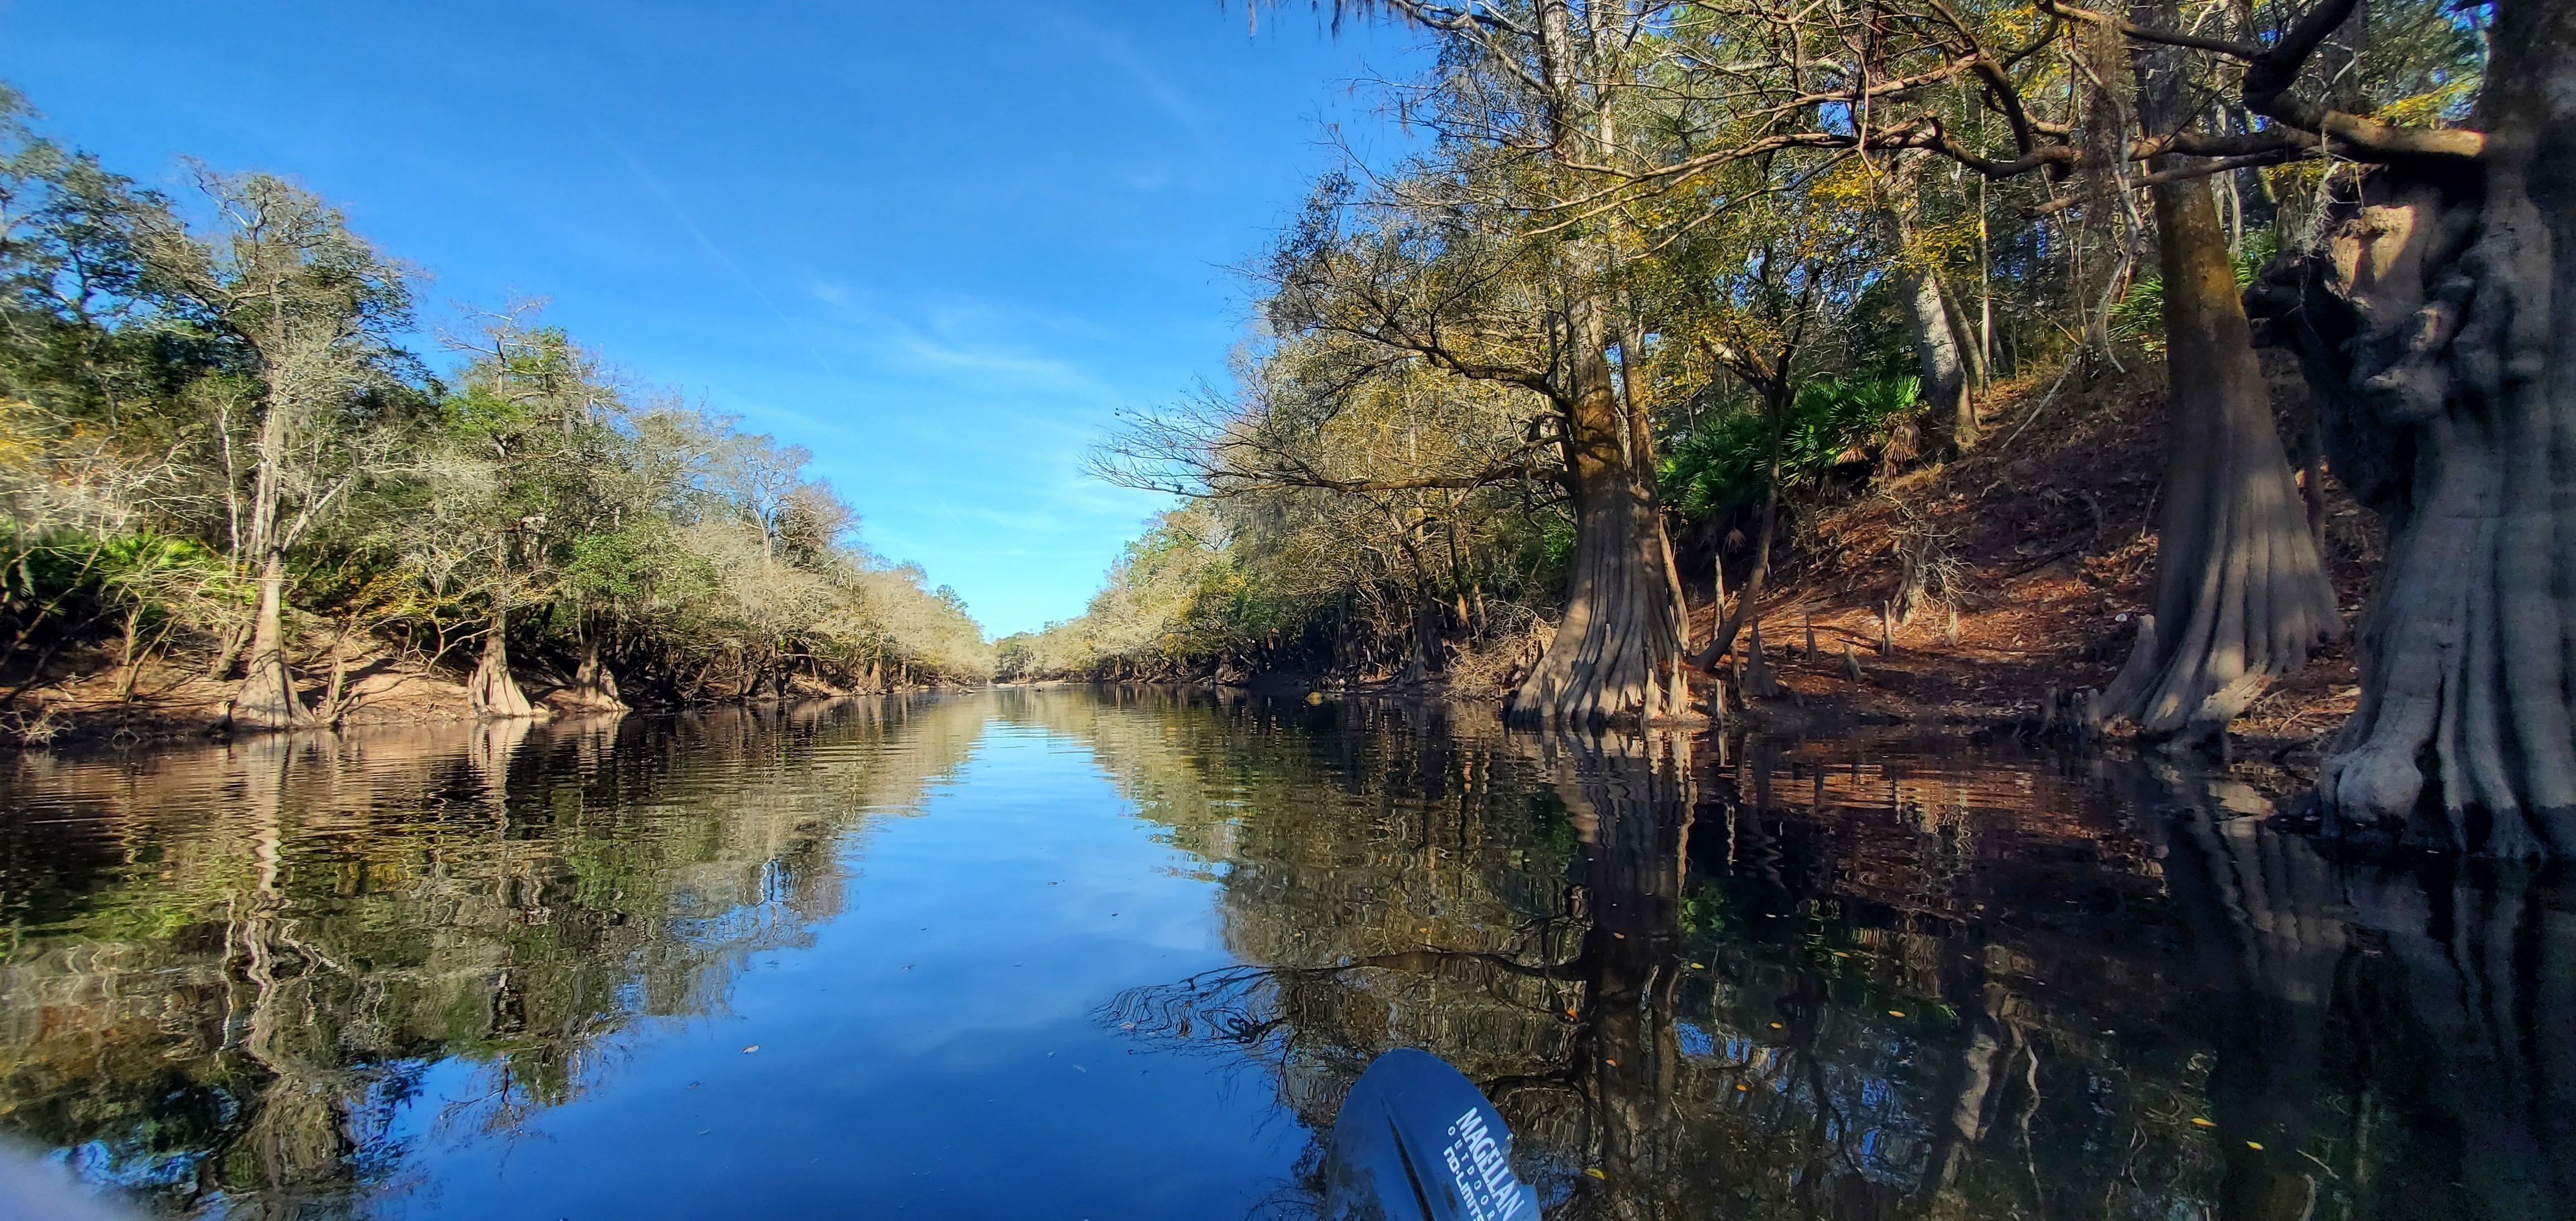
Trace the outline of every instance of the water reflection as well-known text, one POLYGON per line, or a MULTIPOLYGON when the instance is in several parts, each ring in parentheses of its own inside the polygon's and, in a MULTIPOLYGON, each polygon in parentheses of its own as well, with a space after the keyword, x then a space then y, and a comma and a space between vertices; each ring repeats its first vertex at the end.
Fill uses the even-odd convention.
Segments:
MULTIPOLYGON (((170 1207, 284 1216, 401 1211, 433 1199, 438 1149, 510 1141, 576 1099, 623 1107, 616 1067, 688 1021, 726 1014, 753 957, 809 948, 888 875, 861 873, 872 831, 944 788, 999 785, 967 764, 1001 736, 1046 743, 1039 795, 1108 782, 1166 849, 1142 884, 1203 889, 1212 960, 1145 983, 1104 970, 1063 983, 1142 1067, 1191 1062, 1319 1133, 1369 1059, 1396 1045, 1435 1050, 1483 1084, 1518 1132, 1522 1168, 1557 1217, 2526 1217, 2566 1215, 2576 1194, 2576 924, 2560 877, 2494 865, 2407 872, 2339 862, 2263 828, 2264 800, 2235 782, 2168 767, 1845 740, 1738 742, 1724 758, 1685 738, 1516 735, 1475 714, 1119 691, 1007 690, 987 696, 395 736, 280 738, 119 759, 20 758, 0 784, 0 901, 12 931, 0 972, 0 1124, 59 1149, 89 1177, 144 1189, 170 1207), (473 1088, 430 1081, 465 1065, 473 1088)), ((1312 1143, 1303 1162, 1246 1196, 1264 1216, 1314 1208, 1312 1143)), ((960 1149, 916 1173, 1008 1174, 1008 1151, 960 1149)), ((860 1115, 817 1143, 841 1150, 905 1115, 860 1115)), ((1023 959, 1037 931, 996 926, 978 952, 1023 959)), ((1009 1092, 1016 1068, 951 1084, 1009 1092)), ((1118 1120, 1150 1135, 1170 1116, 1141 1109, 1118 1120)), ((763 1184, 743 1183, 741 1208, 766 1208, 763 1184)))
POLYGON ((87 1178, 146 1190, 173 1208, 222 1203, 267 1215, 337 1215, 363 1190, 397 1189, 414 1135, 394 1127, 433 1062, 455 1059, 480 1066, 476 1086, 441 1112, 429 1139, 507 1138, 530 1114, 574 1098, 640 1018, 718 1012, 747 952, 796 943, 843 903, 832 850, 871 814, 902 810, 967 753, 984 719, 974 707, 868 704, 710 714, 649 726, 605 720, 531 731, 524 721, 459 732, 280 736, 110 761, 23 756, 8 777, 0 873, 12 938, 0 972, 0 1116, 16 1132, 61 1149, 87 1178), (886 736, 888 716, 903 720, 900 751, 847 749, 886 736))
MULTIPOLYGON (((1925 754, 1885 745, 1755 742, 1724 766, 1675 739, 1546 740, 1386 713, 1359 736, 1377 757, 1322 802, 1289 789, 1248 791, 1227 888, 1228 937, 1246 965, 1121 995, 1106 1016, 1160 1042, 1239 1047, 1274 1069, 1283 1106, 1320 1128, 1369 1058, 1396 1045, 1439 1051, 1484 1085, 1520 1133, 1524 1169, 1561 1217, 2538 1217, 2570 1213, 2571 958, 2576 935, 2558 879, 2483 865, 2435 876, 2335 864, 2262 826, 2269 807, 2244 785, 2160 766, 1925 754)), ((1227 778, 1270 773, 1255 731, 1206 769, 1227 778)))

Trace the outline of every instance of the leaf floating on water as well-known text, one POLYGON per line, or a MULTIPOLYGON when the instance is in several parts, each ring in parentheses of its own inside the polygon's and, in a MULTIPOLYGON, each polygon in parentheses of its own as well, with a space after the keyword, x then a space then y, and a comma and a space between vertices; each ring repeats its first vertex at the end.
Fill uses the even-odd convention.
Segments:
POLYGON ((2216 1125, 2214 1121, 2204 1117, 2193 1117, 2190 1122, 2196 1127, 2205 1128, 2214 1128, 2216 1125))

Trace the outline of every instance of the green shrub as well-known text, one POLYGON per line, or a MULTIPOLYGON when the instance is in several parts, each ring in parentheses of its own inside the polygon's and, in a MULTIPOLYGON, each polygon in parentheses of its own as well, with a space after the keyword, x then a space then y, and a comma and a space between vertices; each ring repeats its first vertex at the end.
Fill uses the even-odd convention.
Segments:
MULTIPOLYGON (((1919 379, 1912 376, 1851 375, 1812 381, 1799 389, 1783 423, 1780 439, 1780 477, 1784 489, 1799 487, 1824 475, 1854 450, 1882 437, 1897 419, 1920 406, 1919 379)), ((1690 516, 1702 516, 1758 501, 1764 492, 1771 451, 1769 421, 1757 410, 1719 416, 1682 438, 1663 464, 1662 485, 1670 501, 1690 516)))

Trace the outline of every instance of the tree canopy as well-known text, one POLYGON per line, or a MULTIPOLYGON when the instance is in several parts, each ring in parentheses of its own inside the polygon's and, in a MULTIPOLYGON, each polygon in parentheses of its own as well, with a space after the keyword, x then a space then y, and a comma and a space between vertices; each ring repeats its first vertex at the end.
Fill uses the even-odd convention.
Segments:
POLYGON ((612 705, 626 699, 671 703, 782 692, 799 682, 836 690, 983 678, 991 651, 954 594, 867 549, 850 506, 810 469, 813 456, 627 375, 524 300, 425 319, 416 302, 422 274, 358 235, 335 207, 288 179, 189 166, 179 196, 153 191, 36 131, 33 111, 12 91, 0 95, 0 490, 11 510, 0 612, 13 682, 38 678, 55 652, 122 627, 125 655, 206 656, 217 675, 249 665, 235 720, 282 724, 329 715, 309 694, 335 642, 372 634, 427 666, 498 660, 471 688, 483 711, 528 711, 512 667, 612 705))

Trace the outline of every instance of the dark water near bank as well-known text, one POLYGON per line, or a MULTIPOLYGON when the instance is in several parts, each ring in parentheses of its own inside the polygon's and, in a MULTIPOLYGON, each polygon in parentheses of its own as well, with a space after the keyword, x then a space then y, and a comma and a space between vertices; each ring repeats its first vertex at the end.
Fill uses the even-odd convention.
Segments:
POLYGON ((139 755, 15 760, 0 776, 0 1129, 161 1209, 221 1216, 1205 1218, 1310 1216, 1316 1135, 1374 1054, 1407 1045, 1446 1055, 1497 1098, 1554 1218, 2558 1217, 2576 1207, 2576 900, 2552 877, 2474 865, 2438 873, 2340 866, 2263 828, 2250 790, 2161 767, 1842 741, 1753 741, 1720 760, 1674 740, 1585 742, 1508 734, 1463 713, 1007 690, 907 705, 870 702, 579 725, 257 741, 139 755))

